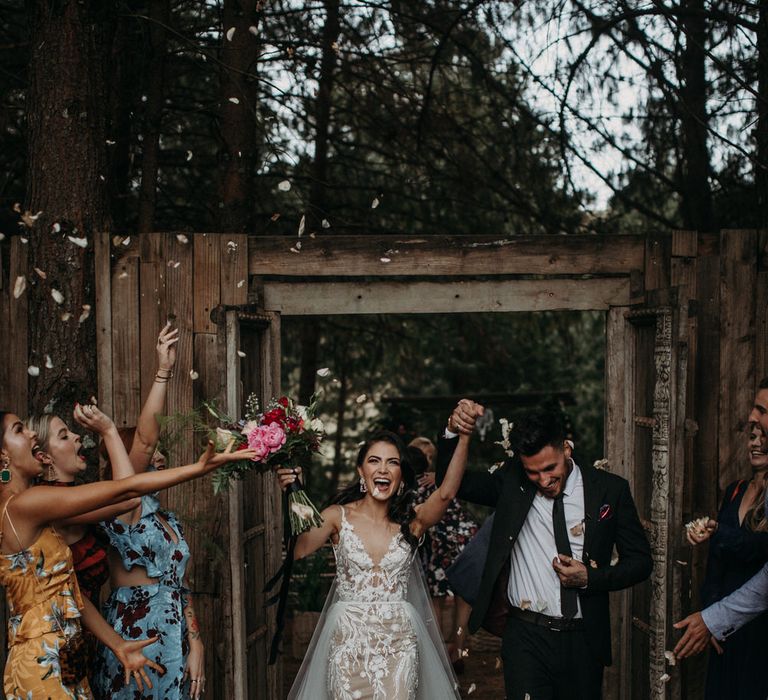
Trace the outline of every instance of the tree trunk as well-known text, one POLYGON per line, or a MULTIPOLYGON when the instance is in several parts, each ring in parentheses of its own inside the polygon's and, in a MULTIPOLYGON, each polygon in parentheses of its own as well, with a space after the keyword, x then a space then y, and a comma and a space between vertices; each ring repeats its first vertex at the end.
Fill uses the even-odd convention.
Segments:
POLYGON ((681 82, 681 105, 680 109, 682 145, 681 184, 681 216, 684 228, 708 232, 716 227, 713 216, 712 195, 709 179, 710 163, 707 140, 708 115, 707 111, 706 54, 707 33, 704 0, 683 0, 683 6, 691 12, 685 13, 682 22, 685 43, 682 53, 679 71, 681 82))
POLYGON ((758 227, 768 229, 768 0, 760 0, 757 36, 758 58, 758 97, 757 101, 756 152, 755 183, 758 212, 758 227))
POLYGON ((31 43, 27 104, 29 145, 26 207, 34 214, 42 212, 29 231, 31 266, 41 270, 46 278, 34 274, 30 291, 30 363, 40 368, 40 375, 30 380, 30 410, 41 411, 53 398, 64 412, 76 401, 83 401, 96 392, 96 360, 94 298, 93 233, 110 229, 111 220, 106 197, 106 145, 105 118, 107 103, 105 75, 113 29, 112 4, 93 0, 28 0, 28 8, 31 43), (69 237, 88 240, 85 249, 70 241, 69 237))
POLYGON ((225 0, 223 7, 223 30, 221 58, 223 64, 221 74, 221 134, 223 142, 223 169, 220 190, 220 211, 218 226, 221 231, 242 232, 247 231, 252 227, 257 117, 257 85, 255 75, 259 43, 253 29, 259 26, 261 3, 256 0, 225 0))
POLYGON ((149 41, 146 48, 148 52, 146 73, 147 77, 146 105, 142 146, 142 173, 139 197, 138 223, 137 228, 140 233, 153 231, 155 219, 160 148, 159 137, 163 110, 166 54, 166 36, 170 15, 169 0, 150 0, 148 31, 149 41))

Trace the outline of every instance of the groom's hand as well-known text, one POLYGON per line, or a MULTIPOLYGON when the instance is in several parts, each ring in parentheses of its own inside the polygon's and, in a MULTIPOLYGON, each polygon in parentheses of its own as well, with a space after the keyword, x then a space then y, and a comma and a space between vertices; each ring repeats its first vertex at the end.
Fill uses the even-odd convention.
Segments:
POLYGON ((581 562, 563 554, 559 554, 553 561, 553 567, 559 578, 562 585, 568 588, 583 588, 587 586, 588 580, 588 576, 586 566, 581 562))
POLYGON ((448 428, 450 432, 468 435, 474 431, 476 421, 478 417, 484 414, 484 407, 477 403, 468 399, 461 399, 449 418, 448 423, 448 428))

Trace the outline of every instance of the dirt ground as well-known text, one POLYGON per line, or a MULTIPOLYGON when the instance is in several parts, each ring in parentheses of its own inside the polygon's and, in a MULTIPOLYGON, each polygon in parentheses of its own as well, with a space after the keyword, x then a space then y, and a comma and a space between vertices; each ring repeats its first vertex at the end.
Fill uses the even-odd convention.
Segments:
MULTIPOLYGON (((469 655, 465 660, 465 669, 464 674, 458 676, 461 690, 461 697, 473 700, 503 700, 504 696, 502 671, 500 667, 496 668, 497 664, 498 652, 480 651, 476 652, 470 651, 469 655), (474 684, 474 690, 470 691, 474 684)), ((282 698, 286 698, 300 665, 300 660, 286 655, 283 665, 284 692, 282 698)))

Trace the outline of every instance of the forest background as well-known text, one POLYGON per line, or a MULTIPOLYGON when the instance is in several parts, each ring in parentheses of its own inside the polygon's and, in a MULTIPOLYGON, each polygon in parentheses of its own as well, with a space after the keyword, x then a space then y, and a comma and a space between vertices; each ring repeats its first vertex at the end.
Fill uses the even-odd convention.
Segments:
MULTIPOLYGON (((265 234, 285 237, 285 251, 301 265, 301 236, 389 234, 444 237, 468 234, 615 236, 641 232, 768 227, 768 2, 533 0, 518 2, 221 0, 26 0, 0 0, 0 252, 4 283, 9 285, 7 243, 15 235, 28 241, 29 262, 30 364, 41 371, 30 379, 30 406, 10 407, 21 413, 61 407, 96 393, 94 295, 92 235, 108 230, 116 247, 134 233, 156 231, 265 234)), ((455 399, 463 394, 488 399, 497 417, 513 417, 530 402, 555 403, 568 413, 581 459, 597 459, 602 451, 604 317, 600 314, 531 314, 298 318, 283 320, 283 390, 305 403, 318 387, 331 434, 324 450, 325 478, 312 477, 311 492, 321 502, 351 475, 356 442, 373 425, 432 436, 440 430, 455 399)), ((475 455, 483 466, 501 458, 496 425, 475 455)))

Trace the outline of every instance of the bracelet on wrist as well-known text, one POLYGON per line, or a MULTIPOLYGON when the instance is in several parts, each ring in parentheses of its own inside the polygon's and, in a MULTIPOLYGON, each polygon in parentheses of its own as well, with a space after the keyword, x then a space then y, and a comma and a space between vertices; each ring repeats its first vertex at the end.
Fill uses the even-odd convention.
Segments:
POLYGON ((166 377, 161 377, 157 374, 154 379, 155 384, 156 383, 168 383, 168 378, 166 377))
POLYGON ((162 368, 158 368, 156 374, 156 376, 163 376, 167 378, 170 378, 174 376, 174 371, 171 367, 171 369, 162 368), (162 373, 167 373, 163 375, 159 374, 162 373))

